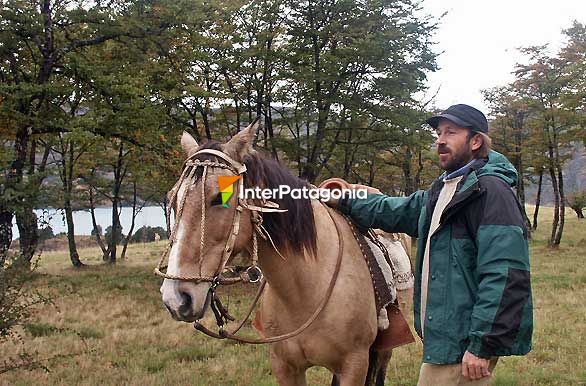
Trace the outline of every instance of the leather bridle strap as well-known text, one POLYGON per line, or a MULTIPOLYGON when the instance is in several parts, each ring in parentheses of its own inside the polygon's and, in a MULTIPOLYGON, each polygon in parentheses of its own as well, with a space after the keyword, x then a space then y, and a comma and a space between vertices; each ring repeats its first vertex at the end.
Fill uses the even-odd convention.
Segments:
MULTIPOLYGON (((276 203, 262 200, 263 207, 251 204, 245 199, 238 197, 238 204, 234 212, 231 230, 226 241, 218 267, 213 276, 203 276, 203 275, 187 277, 169 274, 165 272, 167 267, 163 262, 169 255, 171 248, 175 241, 177 228, 185 202, 185 194, 179 205, 178 216, 175 220, 175 225, 168 244, 157 266, 154 270, 155 274, 166 279, 195 282, 195 283, 206 282, 222 284, 233 284, 243 281, 247 281, 247 274, 239 277, 226 277, 222 275, 232 254, 237 236, 239 232, 241 215, 244 209, 250 210, 253 214, 253 218, 259 217, 253 224, 254 231, 252 236, 253 246, 252 258, 253 262, 252 269, 261 270, 256 266, 257 260, 257 234, 270 241, 277 253, 281 255, 270 236, 262 225, 262 217, 254 214, 263 213, 286 212, 288 209, 280 209, 276 203)), ((196 168, 203 167, 202 179, 204 179, 208 167, 228 169, 239 176, 239 193, 244 190, 244 179, 247 169, 245 164, 235 161, 226 154, 220 151, 212 149, 202 149, 191 155, 184 163, 184 170, 176 186, 172 191, 172 201, 176 199, 179 190, 184 180, 193 178, 196 168), (202 161, 195 158, 201 154, 209 154, 224 160, 226 164, 207 160, 202 161), (194 168, 188 171, 188 167, 194 168)), ((205 225, 205 189, 202 189, 202 217, 200 249, 203 251, 205 225)))
POLYGON ((227 331, 223 329, 223 323, 220 327, 218 334, 210 330, 197 321, 194 324, 194 328, 203 333, 211 337, 219 339, 230 339, 241 343, 254 344, 265 344, 278 342, 292 338, 300 334, 304 331, 317 319, 328 303, 338 278, 343 257, 343 244, 342 233, 339 225, 332 213, 330 213, 334 210, 323 204, 325 207, 336 228, 338 239, 338 254, 335 268, 327 290, 322 300, 312 315, 305 323, 295 330, 289 333, 271 337, 258 339, 236 336, 236 334, 250 316, 259 299, 264 287, 264 280, 253 303, 248 312, 246 317, 237 328, 231 331, 227 331))

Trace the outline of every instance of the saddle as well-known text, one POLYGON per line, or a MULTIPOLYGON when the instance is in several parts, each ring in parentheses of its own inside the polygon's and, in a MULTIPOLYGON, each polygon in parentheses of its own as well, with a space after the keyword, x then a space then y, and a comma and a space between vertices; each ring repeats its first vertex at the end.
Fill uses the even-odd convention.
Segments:
MULTIPOLYGON (((371 275, 375 296, 375 302, 378 312, 378 321, 379 327, 376 339, 372 345, 375 350, 384 351, 414 342, 415 340, 407 322, 399 307, 397 295, 397 288, 406 288, 405 283, 400 280, 405 277, 405 273, 399 274, 393 268, 393 263, 384 244, 378 238, 371 229, 363 233, 354 232, 362 251, 371 275), (384 256, 386 265, 381 260, 380 255, 384 256), (391 277, 385 270, 390 267, 391 277)), ((410 281, 412 284, 412 276, 409 270, 410 281)))

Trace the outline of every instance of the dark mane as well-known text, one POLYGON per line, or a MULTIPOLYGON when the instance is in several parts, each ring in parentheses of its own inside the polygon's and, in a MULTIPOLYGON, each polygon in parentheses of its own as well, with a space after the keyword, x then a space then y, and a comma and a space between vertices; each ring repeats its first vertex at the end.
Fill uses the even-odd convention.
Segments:
MULTIPOLYGON (((307 199, 294 199, 288 195, 280 199, 271 200, 279 204, 279 208, 288 209, 285 213, 263 213, 263 223, 278 248, 282 247, 303 255, 304 249, 312 256, 316 256, 317 248, 316 231, 311 200, 307 199)), ((257 151, 253 154, 245 157, 244 162, 247 168, 247 172, 245 181, 246 187, 259 187, 271 189, 275 189, 282 185, 287 185, 293 188, 311 187, 307 182, 293 175, 289 170, 276 160, 263 155, 257 151)))
MULTIPOLYGON (((279 204, 280 208, 289 210, 283 213, 263 213, 263 224, 278 248, 288 250, 295 253, 303 254, 304 250, 312 256, 316 256, 317 246, 316 231, 311 200, 307 199, 292 199, 289 195, 283 198, 271 200, 279 204)), ((271 189, 275 189, 282 185, 287 185, 293 188, 311 187, 307 182, 295 176, 281 163, 256 150, 253 154, 245 156, 243 161, 247 168, 245 179, 245 187, 250 188, 258 187, 271 189)), ((197 149, 212 149, 222 151, 222 145, 216 141, 209 141, 197 149)), ((198 159, 203 160, 217 158, 203 153, 198 159)), ((201 178, 201 170, 196 173, 196 179, 201 178)))

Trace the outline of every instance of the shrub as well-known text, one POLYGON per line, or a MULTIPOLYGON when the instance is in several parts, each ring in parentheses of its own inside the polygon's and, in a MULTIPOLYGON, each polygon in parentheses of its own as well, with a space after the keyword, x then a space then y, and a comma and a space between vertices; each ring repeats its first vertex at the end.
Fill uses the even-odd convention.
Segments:
POLYGON ((131 242, 137 243, 140 242, 151 242, 155 241, 155 234, 159 235, 160 239, 166 239, 167 237, 165 229, 161 227, 157 227, 143 226, 137 230, 131 238, 131 242))
MULTIPOLYGON (((113 234, 112 230, 112 226, 108 226, 105 231, 104 237, 106 241, 107 244, 110 244, 113 234)), ((122 228, 121 226, 117 228, 117 244, 121 244, 125 236, 122 232, 122 228)))
POLYGON ((51 226, 46 226, 46 227, 39 230, 39 242, 42 242, 46 240, 51 239, 55 237, 55 235, 51 226))
MULTIPOLYGON (((0 266, 0 343, 11 341, 22 341, 21 337, 15 332, 15 327, 19 325, 23 325, 30 319, 34 306, 38 304, 48 304, 52 303, 50 299, 40 294, 29 289, 27 283, 31 281, 34 277, 34 265, 32 271, 28 264, 21 258, 8 260, 4 265, 0 266)), ((44 367, 33 355, 24 351, 16 358, 6 358, 0 365, 0 374, 18 368, 33 368, 44 367)))

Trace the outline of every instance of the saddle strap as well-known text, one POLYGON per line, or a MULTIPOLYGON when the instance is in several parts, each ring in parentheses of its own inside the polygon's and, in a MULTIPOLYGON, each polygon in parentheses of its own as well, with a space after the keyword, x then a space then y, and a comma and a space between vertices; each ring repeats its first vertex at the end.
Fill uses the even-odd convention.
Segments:
POLYGON ((377 264, 377 261, 364 235, 358 231, 356 226, 349 217, 345 216, 345 218, 360 248, 370 273, 375 296, 375 301, 377 312, 389 304, 393 302, 393 298, 388 290, 385 291, 388 285, 380 268, 377 264))

